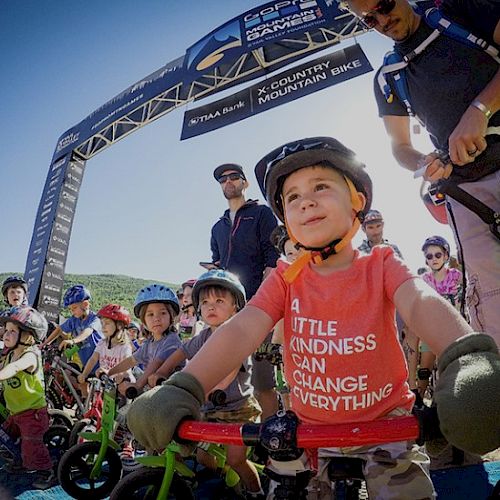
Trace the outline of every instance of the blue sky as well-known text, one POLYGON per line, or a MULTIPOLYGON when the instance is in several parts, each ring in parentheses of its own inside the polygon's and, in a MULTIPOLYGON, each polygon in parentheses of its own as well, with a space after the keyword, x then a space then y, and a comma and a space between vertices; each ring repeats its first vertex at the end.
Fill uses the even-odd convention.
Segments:
MULTIPOLYGON (((382 211, 386 220, 386 237, 398 244, 413 270, 423 264, 420 247, 427 235, 440 234, 452 240, 450 228, 435 223, 422 204, 418 193, 420 182, 395 164, 372 94, 372 73, 365 75, 208 134, 180 142, 183 112, 194 105, 173 112, 134 133, 88 161, 76 213, 66 269, 70 273, 108 273, 179 282, 202 273, 198 261, 210 259, 209 243, 211 226, 226 208, 226 202, 211 174, 216 165, 229 161, 243 164, 251 182, 247 197, 262 199, 252 172, 260 156, 286 141, 313 135, 333 135, 356 151, 367 164, 375 186, 374 207, 382 211)), ((128 86, 184 53, 186 49, 218 26, 262 2, 235 0, 173 0, 117 1, 3 1, 0 19, 1 95, 0 210, 2 217, 0 272, 24 270, 34 220, 53 151, 60 135, 128 86)), ((384 53, 391 48, 389 41, 372 32, 357 39, 374 67, 378 67, 384 53)), ((426 152, 432 149, 424 131, 415 140, 426 152)), ((354 43, 350 41, 343 42, 340 47, 354 43)))

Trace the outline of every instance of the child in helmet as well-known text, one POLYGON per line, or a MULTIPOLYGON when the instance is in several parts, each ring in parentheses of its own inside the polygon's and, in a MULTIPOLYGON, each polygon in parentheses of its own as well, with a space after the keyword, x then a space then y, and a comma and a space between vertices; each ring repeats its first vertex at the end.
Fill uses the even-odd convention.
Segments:
POLYGON ((193 304, 192 297, 192 293, 193 287, 196 281, 195 279, 191 279, 181 284, 182 293, 180 302, 181 306, 181 312, 178 319, 178 324, 179 334, 182 340, 183 339, 189 338, 197 334, 198 319, 197 312, 193 304))
MULTIPOLYGON (((187 359, 191 360, 209 339, 219 326, 228 320, 244 307, 246 300, 243 286, 235 275, 225 270, 211 270, 201 275, 195 283, 192 292, 192 302, 195 309, 200 311, 203 320, 208 326, 194 337, 185 341, 182 346, 167 359, 154 375, 148 377, 149 385, 153 387, 159 378, 167 378, 179 364, 187 359)), ((206 420, 224 422, 255 422, 261 413, 259 405, 253 394, 253 388, 251 384, 251 372, 252 364, 251 357, 247 357, 238 368, 234 369, 228 376, 213 389, 223 389, 227 395, 224 403, 216 406, 210 401, 204 403, 201 410, 206 420)), ((259 494, 261 490, 258 474, 254 467, 247 459, 247 447, 227 446, 227 464, 236 471, 250 494, 259 494)), ((214 459, 199 449, 198 461, 214 470, 217 466, 214 459)))
MULTIPOLYGON (((460 297, 462 286, 462 277, 460 271, 453 268, 449 268, 447 264, 450 257, 450 246, 446 239, 440 236, 431 236, 426 239, 422 247, 422 250, 426 263, 430 270, 422 275, 423 280, 459 310, 460 297)), ((436 357, 427 343, 421 341, 419 345, 420 357, 420 367, 418 381, 419 392, 423 395, 428 385, 430 375, 435 363, 436 357)))
MULTIPOLYGON (((181 419, 195 417, 205 395, 254 351, 277 321, 284 317, 284 371, 290 384, 292 408, 303 421, 320 424, 370 421, 383 417, 410 413, 415 398, 407 383, 408 371, 395 326, 395 307, 399 310, 405 323, 440 356, 440 379, 435 393, 442 431, 455 445, 484 453, 500 446, 498 427, 500 399, 490 397, 500 392, 500 358, 494 340, 486 334, 475 334, 454 308, 409 271, 406 265, 386 246, 376 246, 369 255, 363 255, 353 248, 352 241, 372 200, 372 183, 364 167, 352 151, 333 138, 313 137, 288 143, 267 154, 256 166, 256 175, 261 189, 276 215, 287 227, 292 240, 304 247, 304 252, 291 266, 280 261, 245 308, 219 329, 182 371, 171 376, 167 382, 142 396, 132 404, 128 416, 128 424, 137 439, 150 448, 160 449, 169 442, 181 419)), ((345 449, 319 449, 319 469, 315 480, 329 492, 331 487, 327 474, 328 458, 339 454, 362 458, 369 496, 376 498, 433 498, 435 494, 428 472, 428 457, 411 441, 345 449)), ((277 470, 282 470, 279 463, 273 462, 277 470)))
POLYGON ((49 452, 42 438, 49 427, 49 419, 46 402, 41 355, 35 344, 43 340, 47 332, 47 320, 32 307, 12 307, 6 314, 0 318, 0 323, 5 327, 4 342, 9 351, 0 370, 0 381, 3 386, 3 393, 10 415, 4 424, 4 428, 12 437, 21 437, 21 446, 22 464, 12 464, 11 470, 20 472, 37 471, 32 486, 36 489, 45 489, 53 485, 56 481, 49 452))
MULTIPOLYGON (((20 276, 13 275, 7 277, 2 284, 2 293, 4 300, 8 307, 21 306, 28 306, 27 297, 27 290, 28 290, 26 281, 20 276)), ((0 355, 0 359, 7 351, 7 349, 4 350, 2 343, 3 331, 3 327, 0 325, 0 346, 1 350, 0 355)))
MULTIPOLYGON (((90 307, 91 293, 84 284, 77 284, 67 289, 63 298, 63 303, 64 307, 69 309, 71 316, 59 326, 48 337, 41 345, 41 349, 60 336, 69 337, 61 341, 59 345, 60 350, 79 344, 78 354, 74 357, 80 361, 81 366, 85 366, 92 355, 98 342, 102 339, 101 323, 98 317, 90 307)), ((83 396, 87 396, 87 385, 85 384, 79 384, 79 388, 83 396)))
POLYGON ((278 225, 272 232, 270 238, 271 242, 275 247, 280 254, 287 262, 292 263, 297 259, 301 252, 300 247, 297 247, 292 240, 291 240, 286 228, 284 225, 278 225))
POLYGON ((141 326, 136 321, 132 321, 127 325, 126 329, 128 337, 132 345, 132 350, 134 351, 138 349, 144 339, 141 336, 141 326))
POLYGON ((449 244, 446 239, 440 236, 431 236, 425 240, 422 249, 425 258, 426 264, 431 270, 423 274, 422 278, 434 289, 442 296, 452 303, 454 306, 459 308, 462 286, 462 276, 459 270, 448 266, 451 257, 449 244))
POLYGON ((2 294, 6 303, 9 307, 22 306, 28 306, 27 295, 28 290, 26 281, 20 276, 13 275, 8 277, 3 281, 2 286, 2 294))
MULTIPOLYGON (((132 355, 132 347, 126 329, 131 320, 129 312, 123 307, 117 304, 109 304, 98 310, 97 315, 101 321, 104 338, 98 342, 94 352, 87 362, 82 372, 78 377, 78 383, 83 384, 88 376, 92 371, 97 363, 99 363, 99 367, 96 371, 97 378, 101 373, 108 373, 111 368, 132 355)), ((135 380, 130 369, 114 376, 118 384, 126 378, 130 381, 135 380)))
POLYGON ((169 288, 161 284, 153 283, 140 290, 135 300, 134 313, 141 321, 150 335, 134 353, 110 369, 108 375, 114 375, 130 369, 139 364, 144 364, 144 373, 134 382, 125 382, 119 385, 120 392, 125 395, 126 389, 131 386, 141 389, 147 384, 148 376, 155 372, 164 361, 182 345, 174 326, 174 323, 180 309, 176 294, 169 288))
POLYGON ((69 309, 71 316, 58 327, 42 344, 42 348, 60 336, 66 334, 71 337, 60 342, 59 349, 61 350, 79 343, 78 355, 83 366, 85 365, 92 355, 98 342, 102 339, 102 332, 101 323, 95 312, 91 310, 90 306, 91 296, 90 292, 85 285, 77 284, 67 289, 63 298, 63 303, 64 307, 69 309))

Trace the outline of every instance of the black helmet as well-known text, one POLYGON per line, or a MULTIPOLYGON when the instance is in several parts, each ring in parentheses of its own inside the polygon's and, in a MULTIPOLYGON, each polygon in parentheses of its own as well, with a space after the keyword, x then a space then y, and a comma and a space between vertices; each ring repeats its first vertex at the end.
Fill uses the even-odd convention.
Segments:
POLYGON ((16 275, 13 275, 9 276, 3 281, 2 286, 2 293, 4 297, 5 298, 6 298, 8 289, 13 286, 19 286, 23 288, 26 294, 27 294, 28 290, 28 287, 26 282, 23 278, 23 277, 16 275))
POLYGON ((255 174, 261 191, 277 217, 284 223, 284 213, 281 198, 281 191, 285 178, 296 170, 326 161, 335 169, 350 179, 357 190, 366 196, 366 204, 361 213, 361 217, 370 210, 372 199, 372 182, 365 170, 365 165, 356 159, 355 153, 337 140, 330 137, 313 137, 290 142, 275 149, 262 158, 255 167, 255 174))

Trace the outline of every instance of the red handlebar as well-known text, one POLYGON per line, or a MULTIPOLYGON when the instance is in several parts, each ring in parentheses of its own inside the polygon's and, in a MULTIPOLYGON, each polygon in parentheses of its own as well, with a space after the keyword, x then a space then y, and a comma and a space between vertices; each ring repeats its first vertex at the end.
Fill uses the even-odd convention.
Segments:
MULTIPOLYGON (((297 432, 297 446, 303 448, 334 447, 342 447, 372 445, 411 440, 415 440, 419 435, 419 423, 416 417, 411 416, 388 418, 370 422, 351 423, 331 425, 308 424, 304 423, 299 424, 297 432)), ((230 424, 190 421, 184 421, 178 429, 179 437, 186 440, 238 445, 258 443, 260 424, 230 424)))

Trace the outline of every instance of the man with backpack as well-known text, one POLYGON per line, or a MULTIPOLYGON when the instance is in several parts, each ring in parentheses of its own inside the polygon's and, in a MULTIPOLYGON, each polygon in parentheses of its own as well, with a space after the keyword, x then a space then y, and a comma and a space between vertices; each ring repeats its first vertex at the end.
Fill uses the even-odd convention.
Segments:
POLYGON ((464 261, 468 277, 467 301, 473 329, 490 333, 500 346, 500 115, 500 79, 498 47, 500 43, 500 3, 496 0, 441 0, 439 8, 425 13, 414 10, 407 0, 347 0, 348 7, 367 25, 395 42, 394 52, 387 56, 375 78, 374 89, 379 111, 391 141, 393 155, 401 166, 411 171, 422 171, 425 179, 434 182, 441 180, 442 190, 447 196, 448 218, 464 261), (410 118, 413 114, 426 127, 437 150, 426 155, 413 147, 410 132, 410 118))

